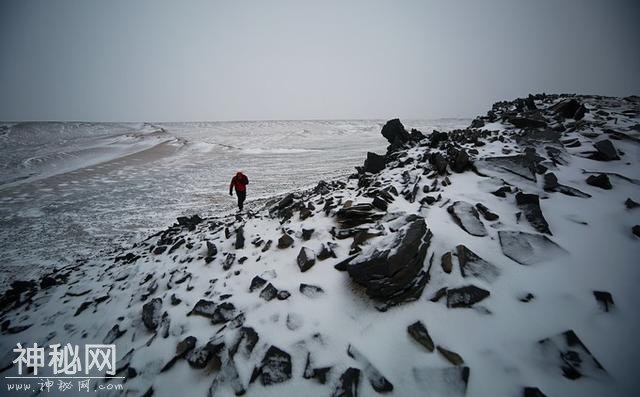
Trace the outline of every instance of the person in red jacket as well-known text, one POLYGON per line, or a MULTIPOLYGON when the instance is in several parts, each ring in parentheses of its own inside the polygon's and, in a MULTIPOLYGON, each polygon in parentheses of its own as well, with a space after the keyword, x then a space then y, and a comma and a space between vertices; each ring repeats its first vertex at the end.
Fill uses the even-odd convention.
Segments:
POLYGON ((236 194, 238 201, 238 206, 240 213, 243 209, 243 204, 246 198, 246 186, 249 182, 248 177, 241 172, 243 171, 238 171, 236 175, 232 178, 229 189, 229 194, 233 195, 232 191, 235 187, 236 194))

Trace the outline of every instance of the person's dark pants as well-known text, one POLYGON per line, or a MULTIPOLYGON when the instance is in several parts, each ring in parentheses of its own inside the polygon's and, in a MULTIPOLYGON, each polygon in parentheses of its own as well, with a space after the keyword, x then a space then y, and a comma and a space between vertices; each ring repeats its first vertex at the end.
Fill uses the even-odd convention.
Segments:
POLYGON ((246 198, 246 191, 236 191, 236 193, 238 201, 238 206, 240 211, 244 210, 243 209, 243 204, 246 198))

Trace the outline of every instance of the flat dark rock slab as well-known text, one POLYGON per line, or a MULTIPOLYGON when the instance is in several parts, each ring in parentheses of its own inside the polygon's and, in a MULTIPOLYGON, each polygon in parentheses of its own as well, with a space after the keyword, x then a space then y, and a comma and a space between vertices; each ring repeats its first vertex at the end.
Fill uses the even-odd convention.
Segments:
POLYGON ((523 265, 532 265, 550 260, 560 255, 566 255, 567 251, 551 240, 547 236, 516 231, 499 231, 498 234, 503 254, 513 260, 523 265))

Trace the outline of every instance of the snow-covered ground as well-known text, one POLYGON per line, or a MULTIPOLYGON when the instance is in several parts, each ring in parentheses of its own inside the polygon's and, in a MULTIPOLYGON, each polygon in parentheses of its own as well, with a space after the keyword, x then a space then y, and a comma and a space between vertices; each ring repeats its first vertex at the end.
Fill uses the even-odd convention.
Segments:
MULTIPOLYGON (((78 256, 91 256, 96 249, 129 242, 163 228, 180 215, 197 213, 203 216, 223 213, 233 208, 235 199, 228 196, 228 182, 237 169, 243 169, 250 179, 249 208, 251 201, 311 185, 318 181, 352 173, 367 150, 382 150, 386 144, 379 131, 384 121, 270 121, 195 123, 25 123, 0 125, 0 244, 2 256, 0 263, 0 291, 15 274, 36 277, 47 269, 74 263, 78 256)), ((447 119, 427 121, 415 121, 411 124, 426 131, 464 127, 469 120, 447 119)))
MULTIPOLYGON (((392 145, 385 156, 371 155, 353 179, 327 172, 322 178, 331 181, 255 203, 248 213, 185 218, 126 249, 100 253, 35 281, 16 282, 1 298, 0 370, 3 376, 15 375, 15 343, 62 344, 114 343, 117 349, 116 379, 91 383, 97 395, 121 395, 100 388, 120 383, 131 396, 224 396, 245 394, 259 396, 366 396, 382 394, 402 396, 635 396, 639 386, 636 367, 640 326, 637 289, 640 278, 640 116, 640 98, 561 97, 544 95, 498 104, 486 116, 472 121, 473 128, 439 134, 408 133, 397 120, 384 124, 382 132, 392 145)), ((280 141, 271 150, 304 149, 309 157, 317 147, 284 146, 280 141)), ((250 159, 269 148, 249 147, 250 159)), ((363 152, 352 163, 362 166, 363 152)), ((1 387, 15 381, 4 378, 1 387)), ((421 126, 405 121, 407 128, 421 126)), ((45 367, 39 376, 51 375, 45 367)))

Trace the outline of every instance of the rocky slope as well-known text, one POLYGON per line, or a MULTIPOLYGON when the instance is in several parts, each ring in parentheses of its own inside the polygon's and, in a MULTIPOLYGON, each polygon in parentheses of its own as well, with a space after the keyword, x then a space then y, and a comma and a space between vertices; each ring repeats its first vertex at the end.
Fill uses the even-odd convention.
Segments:
POLYGON ((275 198, 253 213, 217 218, 181 217, 176 224, 123 252, 97 254, 95 259, 58 270, 40 280, 15 281, 1 299, 2 349, 0 364, 4 377, 15 373, 15 343, 115 343, 118 350, 118 376, 124 376, 125 395, 302 395, 354 396, 359 395, 632 395, 636 393, 635 363, 640 322, 635 289, 640 277, 637 259, 640 253, 640 97, 616 98, 543 94, 495 104, 486 116, 476 118, 468 129, 425 134, 416 130, 407 131, 399 120, 390 120, 381 131, 390 144, 386 154, 368 153, 363 166, 347 179, 319 183, 315 188, 275 198))

